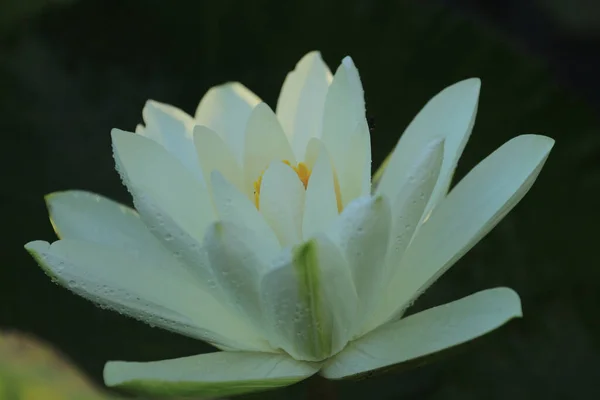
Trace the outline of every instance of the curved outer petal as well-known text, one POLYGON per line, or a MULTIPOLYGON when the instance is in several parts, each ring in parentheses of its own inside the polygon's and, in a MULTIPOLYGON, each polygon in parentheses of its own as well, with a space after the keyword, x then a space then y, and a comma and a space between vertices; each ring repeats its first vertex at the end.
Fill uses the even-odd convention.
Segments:
POLYGON ((52 225, 57 235, 62 239, 71 239, 113 246, 122 250, 131 250, 155 252, 154 256, 160 253, 168 253, 148 230, 135 210, 98 194, 77 190, 57 192, 45 196, 46 203, 52 225))
POLYGON ((321 371, 322 375, 330 379, 339 379, 419 358, 468 342, 497 328, 514 318, 522 316, 520 300, 515 292, 507 288, 497 288, 479 292, 459 300, 421 312, 382 327, 351 343, 339 354, 330 360, 321 371))
POLYGON ((314 51, 307 54, 299 61, 294 70, 287 75, 283 85, 278 99, 276 111, 277 116, 280 121, 285 132, 290 139, 294 152, 298 160, 302 160, 310 137, 320 136, 321 124, 325 99, 332 78, 331 73, 323 61, 319 52, 314 51))
POLYGON ((208 127, 197 125, 193 131, 195 147, 206 185, 211 189, 211 173, 216 170, 220 172, 227 180, 240 190, 245 190, 242 169, 231 150, 220 136, 208 127))
POLYGON ((377 198, 365 197, 357 199, 348 205, 332 228, 331 235, 333 239, 340 248, 349 266, 357 292, 359 300, 359 307, 355 329, 359 329, 371 312, 373 307, 377 302, 384 284, 385 260, 388 247, 391 224, 391 212, 388 200, 382 196, 377 198))
POLYGON ((338 217, 338 207, 333 172, 330 159, 327 151, 320 142, 320 150, 310 176, 306 190, 302 226, 302 233, 305 241, 319 232, 326 231, 330 225, 338 217))
POLYGON ((388 299, 387 305, 395 309, 387 311, 387 315, 391 316, 391 311, 401 312, 443 273, 492 229, 520 200, 528 191, 537 177, 554 143, 553 139, 536 135, 522 135, 507 142, 480 163, 457 185, 423 225, 403 257, 402 262, 387 291, 388 299))
POLYGON ((457 83, 444 89, 427 103, 405 130, 385 167, 384 172, 376 192, 386 194, 389 198, 394 198, 402 183, 397 180, 397 174, 406 171, 420 153, 421 148, 438 135, 443 134, 445 140, 444 159, 439 178, 426 210, 426 214, 446 195, 456 166, 472 130, 476 116, 479 93, 481 83, 479 79, 471 78, 457 83))
POLYGON ((248 190, 252 193, 254 183, 271 163, 275 161, 287 161, 296 166, 296 160, 287 138, 277 118, 269 106, 264 103, 260 103, 254 109, 249 119, 246 127, 245 140, 244 161, 243 165, 246 183, 248 190))
POLYGON ((302 183, 292 168, 280 162, 273 162, 267 169, 263 175, 260 193, 260 200, 259 207, 261 213, 274 231, 278 238, 282 246, 294 245, 302 242, 302 223, 304 204, 305 190, 302 183))
POLYGON ((46 201, 52 225, 59 238, 63 239, 74 240, 105 245, 129 253, 136 258, 146 258, 182 279, 189 279, 190 276, 185 269, 173 256, 154 236, 142 221, 135 210, 104 197, 93 193, 82 191, 68 191, 54 193, 46 196, 46 201))
POLYGON ((190 396, 200 396, 221 397, 270 389, 290 385, 309 377, 318 371, 319 365, 295 360, 286 355, 276 354, 236 352, 218 352, 175 359, 143 363, 115 361, 107 363, 104 369, 104 380, 106 385, 149 395, 169 397, 190 396))
POLYGON ((370 190, 370 171, 371 165, 370 142, 368 125, 365 118, 365 105, 362 86, 358 72, 351 58, 345 57, 335 74, 326 97, 323 120, 322 140, 330 153, 339 182, 342 200, 344 206, 357 197, 368 194, 370 190))
POLYGON ((243 85, 238 82, 231 82, 210 88, 200 102, 195 114, 196 124, 206 126, 218 133, 231 149, 238 162, 241 165, 243 161, 244 143, 244 134, 247 121, 253 109, 260 101, 258 97, 243 85))
POLYGON ((210 295, 204 291, 191 280, 186 280, 180 275, 173 274, 163 265, 156 264, 148 257, 137 257, 113 247, 71 240, 61 240, 50 245, 46 242, 38 241, 27 243, 26 248, 50 277, 56 282, 77 294, 88 299, 102 307, 107 307, 153 325, 212 343, 223 348, 269 351, 270 347, 255 330, 234 316, 210 295))
POLYGON ((350 337, 358 305, 357 297, 348 268, 342 255, 333 242, 321 236, 293 249, 288 249, 275 260, 274 265, 263 277, 260 292, 262 297, 263 309, 270 325, 274 327, 280 339, 280 346, 296 359, 318 361, 338 352, 344 347, 350 337))
POLYGON ((164 147, 167 151, 173 155, 201 181, 203 180, 202 173, 192 141, 192 128, 194 124, 192 117, 176 107, 170 105, 150 100, 146 102, 142 112, 144 121, 146 125, 140 133, 144 136, 151 138, 164 147))
POLYGON ((279 248, 274 248, 255 232, 247 227, 235 225, 234 223, 219 221, 212 226, 207 233, 204 243, 215 279, 224 292, 228 303, 260 331, 264 332, 264 336, 271 342, 272 338, 270 326, 263 321, 264 315, 261 309, 259 289, 260 277, 267 271, 270 262, 276 255, 279 248))

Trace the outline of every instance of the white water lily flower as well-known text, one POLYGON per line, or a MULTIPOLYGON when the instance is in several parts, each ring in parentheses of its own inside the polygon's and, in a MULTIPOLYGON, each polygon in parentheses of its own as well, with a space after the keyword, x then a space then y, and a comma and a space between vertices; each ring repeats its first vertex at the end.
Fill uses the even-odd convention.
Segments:
POLYGON ((435 353, 478 337, 521 315, 520 299, 510 288, 494 288, 402 319, 405 308, 500 221, 532 186, 554 142, 545 136, 525 135, 510 140, 480 163, 448 194, 451 178, 475 121, 480 81, 472 78, 448 87, 428 102, 402 135, 376 188, 372 188, 370 143, 362 85, 351 58, 344 59, 333 77, 317 51, 305 55, 285 80, 275 113, 239 82, 210 88, 193 117, 169 105, 149 100, 143 111, 144 123, 134 133, 112 130, 116 166, 133 197, 137 212, 98 195, 74 191, 51 194, 47 199, 51 219, 60 240, 52 244, 36 240, 25 246, 55 281, 93 302, 157 326, 214 344, 221 352, 147 363, 112 361, 105 366, 104 378, 107 385, 161 394, 236 394, 291 384, 317 373, 332 379, 348 377, 435 353))

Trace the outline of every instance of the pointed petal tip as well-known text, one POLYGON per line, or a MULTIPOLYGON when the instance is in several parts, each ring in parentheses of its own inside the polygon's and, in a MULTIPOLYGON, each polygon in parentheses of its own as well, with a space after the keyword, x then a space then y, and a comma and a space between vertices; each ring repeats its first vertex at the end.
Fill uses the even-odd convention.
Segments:
POLYGON ((506 308, 507 312, 512 316, 508 319, 519 318, 523 317, 522 303, 520 297, 517 292, 510 288, 506 287, 496 287, 498 288, 489 289, 485 292, 495 292, 504 296, 506 308))
POLYGON ((122 361, 108 361, 105 365, 103 369, 103 380, 106 386, 110 387, 114 387, 119 385, 123 381, 119 377, 119 373, 121 365, 126 363, 122 361))
POLYGON ((478 97, 480 92, 481 86, 481 82, 480 78, 474 77, 472 78, 464 79, 448 86, 440 92, 440 94, 449 91, 453 92, 456 90, 461 90, 465 94, 469 94, 474 95, 478 97))
POLYGON ((308 51, 301 59, 301 60, 306 59, 315 59, 322 60, 322 55, 320 51, 318 50, 310 50, 312 51, 308 51))
POLYGON ((352 56, 345 56, 342 60, 342 65, 347 69, 355 68, 355 65, 353 59, 350 57, 352 56))
POLYGON ((44 200, 48 206, 61 200, 66 197, 70 196, 74 197, 91 196, 99 196, 95 194, 84 190, 74 189, 64 190, 47 193, 44 197, 44 200))
POLYGON ((37 254, 43 251, 48 249, 51 245, 47 242, 42 240, 36 240, 28 242, 24 246, 24 247, 28 253, 29 253, 35 258, 37 254))
POLYGON ((533 140, 537 141, 541 145, 548 148, 549 150, 554 146, 555 142, 556 141, 552 138, 544 135, 538 134, 524 134, 512 139, 522 138, 518 140, 522 140, 526 138, 529 140, 533 140))
POLYGON ((427 150, 431 150, 436 149, 441 147, 443 149, 445 144, 446 138, 441 136, 437 137, 435 137, 425 145, 427 150))
POLYGON ((111 131, 111 137, 113 141, 120 139, 126 136, 127 135, 128 135, 132 133, 118 128, 112 128, 111 131))

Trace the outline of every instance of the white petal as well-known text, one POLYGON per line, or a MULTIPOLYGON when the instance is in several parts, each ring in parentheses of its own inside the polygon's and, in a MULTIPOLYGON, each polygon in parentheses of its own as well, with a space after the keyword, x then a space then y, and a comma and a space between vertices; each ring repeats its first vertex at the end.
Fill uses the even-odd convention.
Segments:
MULTIPOLYGON (((432 192, 437 182, 443 160, 444 140, 435 140, 426 146, 421 155, 415 162, 408 174, 404 177, 399 176, 399 180, 404 179, 404 183, 392 203, 393 224, 391 235, 391 242, 388 257, 388 268, 397 269, 403 255, 420 223, 432 192)), ((386 274, 386 278, 391 278, 391 274, 386 274)))
MULTIPOLYGON (((169 268, 170 273, 182 275, 184 267, 178 264, 169 251, 165 249, 144 224, 135 210, 93 193, 82 191, 68 191, 54 193, 45 197, 52 224, 58 236, 62 239, 70 239, 110 246, 129 253, 137 257, 144 257, 152 260, 157 264, 169 268)), ((187 275, 183 275, 181 279, 186 279, 187 275)))
POLYGON ((483 291, 453 302, 433 308, 386 325, 351 343, 339 354, 330 360, 321 371, 322 375, 330 379, 338 379, 397 364, 425 356, 468 342, 497 328, 514 318, 522 316, 520 300, 515 292, 507 288, 498 288, 483 291))
MULTIPOLYGON (((177 223, 194 237, 201 239, 207 226, 215 220, 215 214, 211 203, 209 194, 203 185, 194 179, 193 175, 182 166, 158 144, 141 136, 114 129, 112 135, 115 159, 119 173, 136 201, 147 195, 152 197, 163 210, 177 223)), ((142 212, 142 217, 147 217, 142 212)))
POLYGON ((286 246, 296 244, 302 242, 302 216, 304 205, 305 190, 302 183, 292 168, 287 165, 280 162, 274 162, 268 167, 263 176, 260 191, 260 199, 259 208, 261 213, 274 231, 278 238, 282 246, 286 246))
POLYGON ((232 151, 237 160, 241 164, 243 160, 244 142, 244 134, 247 121, 253 109, 260 101, 258 97, 243 85, 237 82, 232 82, 213 87, 206 93, 200 102, 195 114, 196 124, 206 126, 218 133, 225 141, 232 151))
POLYGON ((409 304, 492 229, 521 199, 528 191, 537 177, 554 143, 553 139, 536 135, 522 135, 507 142, 479 164, 453 189, 445 200, 439 204, 430 217, 423 225, 406 252, 401 264, 388 289, 388 304, 398 312, 402 310, 409 304))
POLYGON ((188 269, 207 290, 217 290, 204 251, 200 244, 207 228, 216 218, 208 192, 193 176, 170 155, 154 142, 141 136, 117 130, 112 131, 115 159, 117 168, 133 197, 134 203, 145 224, 160 242, 174 254, 188 269))
POLYGON ((297 359, 318 361, 341 350, 345 345, 350 336, 357 310, 357 298, 349 271, 341 254, 332 242, 321 236, 310 241, 294 249, 288 249, 274 262, 274 266, 263 278, 260 292, 262 296, 264 311, 270 325, 275 328, 280 337, 280 346, 297 359))
POLYGON ((243 175, 241 168, 239 164, 231 150, 220 136, 212 130, 204 126, 196 125, 193 130, 194 138, 194 143, 201 168, 204 175, 204 180, 208 187, 211 180, 211 175, 212 171, 217 170, 231 183, 240 190, 244 190, 243 175))
POLYGON ((331 155, 336 174, 338 178, 342 196, 342 202, 344 206, 357 197, 368 194, 370 190, 370 174, 371 162, 369 129, 365 117, 365 106, 362 86, 357 70, 350 57, 346 57, 336 72, 326 98, 323 120, 323 128, 322 139, 331 155))
POLYGON ((192 141, 192 128, 194 124, 193 118, 181 110, 170 105, 148 100, 143 110, 143 116, 146 126, 142 134, 154 140, 163 146, 167 151, 173 155, 185 166, 189 169, 196 178, 202 181, 202 173, 192 141))
POLYGON ((259 278, 268 269, 270 260, 276 255, 254 231, 243 226, 239 226, 229 222, 216 222, 207 233, 204 243, 215 279, 224 292, 229 304, 247 318, 247 320, 263 332, 265 337, 270 337, 270 326, 264 324, 259 295, 259 278))
POLYGON ((426 213, 434 207, 446 194, 459 158, 471 133, 475 121, 480 85, 480 79, 473 78, 462 81, 446 88, 430 100, 413 120, 402 135, 388 163, 377 189, 377 193, 386 194, 389 198, 394 198, 400 188, 401 183, 396 178, 397 174, 408 170, 425 145, 433 139, 441 135, 445 140, 443 165, 435 188, 427 208, 426 213))
MULTIPOLYGON (((383 280, 388 283, 400 267, 400 263, 405 251, 419 227, 424 211, 437 180, 442 163, 443 152, 443 140, 435 140, 426 147, 421 156, 412 167, 393 203, 392 208, 393 220, 390 237, 390 247, 388 252, 383 280)), ((390 315, 385 315, 389 307, 394 305, 377 305, 362 328, 361 333, 368 332, 383 322, 390 315)), ((379 296, 380 303, 388 300, 386 296, 379 296)))
POLYGON ((325 231, 338 215, 338 208, 334 183, 334 177, 329 156, 323 145, 311 173, 305 195, 305 199, 302 232, 304 239, 307 240, 318 232, 325 231))
POLYGON ((286 355, 276 354, 235 352, 218 352, 175 359, 143 363, 115 361, 107 363, 104 370, 104 381, 107 386, 120 388, 144 394, 168 398, 183 396, 221 397, 287 386, 307 378, 318 371, 318 365, 297 361, 286 355))
POLYGON ((307 54, 299 61, 294 70, 287 75, 278 99, 276 113, 285 132, 288 136, 297 159, 302 160, 307 145, 310 138, 320 136, 321 125, 325 100, 329 85, 332 79, 331 73, 323 61, 319 52, 314 51, 307 54))
POLYGON ((333 320, 332 347, 332 353, 336 353, 342 349, 351 338, 354 333, 357 315, 359 311, 359 300, 350 269, 340 249, 329 239, 324 235, 320 235, 314 238, 321 276, 324 302, 331 311, 333 320))
POLYGON ((134 248, 152 251, 154 246, 159 244, 140 219, 136 211, 124 205, 118 203, 103 196, 85 191, 73 190, 49 194, 45 198, 53 227, 60 239, 71 239, 114 246, 124 250, 134 248))
POLYGON ((371 194, 371 157, 370 134, 366 119, 362 119, 357 125, 351 135, 347 137, 346 149, 340 150, 346 154, 336 166, 336 170, 338 178, 342 203, 344 207, 355 198, 371 194))
POLYGON ((220 220, 232 222, 252 230, 257 237, 260 237, 266 248, 262 250, 271 253, 276 253, 280 248, 278 240, 274 232, 252 202, 248 198, 225 179, 218 171, 214 171, 212 177, 213 193, 217 210, 220 220))
POLYGON ((244 160, 243 164, 245 177, 249 190, 252 190, 253 184, 273 161, 287 161, 296 166, 296 160, 286 136, 273 111, 264 103, 260 103, 254 109, 248 121, 246 128, 244 160))
POLYGON ((268 345, 253 329, 236 318, 210 295, 194 284, 194 280, 187 280, 173 274, 163 265, 153 263, 149 257, 135 257, 116 248, 90 243, 67 240, 61 240, 50 245, 46 242, 39 241, 28 243, 26 248, 51 278, 75 293, 88 299, 102 307, 107 307, 153 325, 212 343, 227 348, 268 351, 268 345))
POLYGON ((356 321, 360 325, 372 310, 373 306, 381 295, 381 290, 383 286, 383 275, 385 271, 385 262, 391 225, 391 212, 388 200, 383 197, 374 198, 364 197, 356 200, 349 204, 336 222, 332 235, 335 241, 340 247, 350 268, 359 299, 359 314, 356 321))
POLYGON ((320 154, 325 148, 324 143, 318 138, 314 137, 309 140, 306 151, 303 163, 304 162, 311 171, 313 169, 320 154))

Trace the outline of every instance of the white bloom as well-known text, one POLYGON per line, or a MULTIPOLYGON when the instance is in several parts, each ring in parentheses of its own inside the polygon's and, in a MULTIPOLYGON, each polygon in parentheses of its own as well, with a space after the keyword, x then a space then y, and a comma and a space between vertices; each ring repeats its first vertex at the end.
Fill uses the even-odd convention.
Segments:
POLYGON ((448 194, 451 177, 475 121, 480 83, 478 79, 465 80, 443 90, 426 105, 402 135, 376 188, 372 188, 370 144, 362 85, 352 60, 348 56, 333 77, 317 51, 307 54, 285 80, 275 113, 254 94, 237 82, 210 88, 193 117, 169 105, 148 101, 143 111, 144 122, 134 134, 118 130, 112 132, 115 160, 123 180, 133 197, 137 212, 98 195, 75 191, 52 194, 47 200, 52 222, 61 240, 51 244, 37 240, 25 246, 54 280, 96 303, 163 328, 212 343, 225 351, 151 363, 109 362, 105 369, 106 384, 173 394, 221 394, 243 392, 290 384, 318 372, 328 378, 342 378, 427 355, 475 338, 521 315, 519 297, 508 288, 492 289, 401 319, 404 309, 480 239, 523 197, 537 176, 554 142, 545 136, 525 135, 512 139, 480 163, 448 194))

